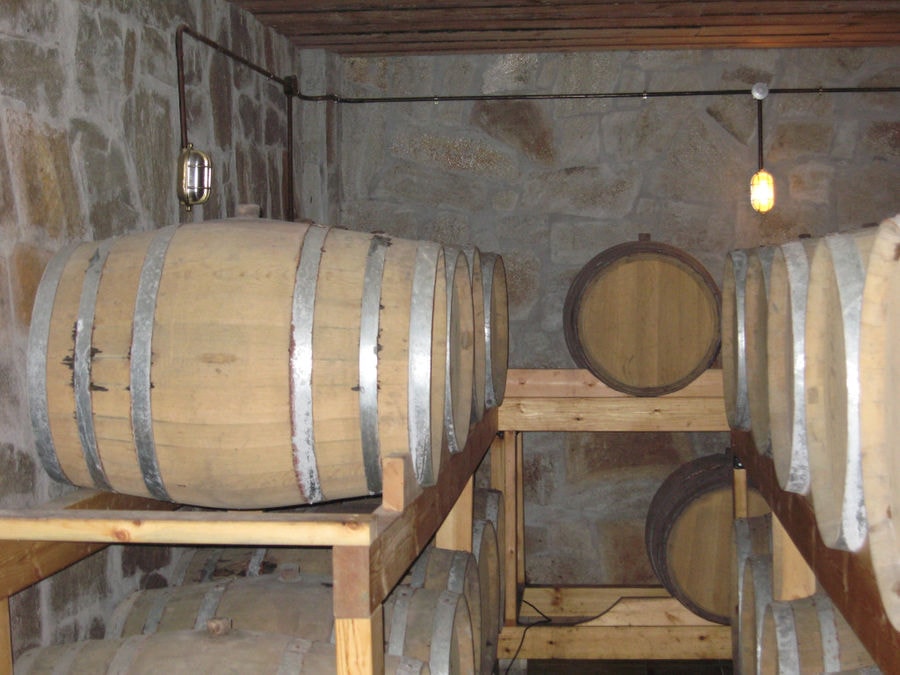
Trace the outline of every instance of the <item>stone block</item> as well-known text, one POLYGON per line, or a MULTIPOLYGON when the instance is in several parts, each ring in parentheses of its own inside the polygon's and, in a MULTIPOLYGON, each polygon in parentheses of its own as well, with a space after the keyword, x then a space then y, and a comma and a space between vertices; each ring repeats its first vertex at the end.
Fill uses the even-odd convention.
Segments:
MULTIPOLYGON (((0 448, 0 500, 7 508, 11 508, 22 505, 16 497, 22 496, 29 496, 34 493, 38 468, 35 459, 21 451, 10 443, 1 443, 0 448)), ((0 367, 0 388, 6 401, 7 386, 4 375, 5 368, 0 367)))
POLYGON ((553 130, 549 120, 536 103, 527 101, 477 101, 473 107, 470 118, 472 124, 482 129, 490 136, 517 150, 531 160, 544 164, 552 164, 555 156, 553 130))
POLYGON ((126 103, 124 116, 125 142, 130 149, 135 166, 137 180, 140 187, 138 211, 147 214, 158 222, 164 222, 175 215, 178 208, 174 186, 179 141, 173 132, 171 100, 141 86, 126 103))
POLYGON ((13 656, 14 660, 26 651, 41 645, 41 584, 35 584, 10 597, 9 608, 12 638, 13 656))
POLYGON ((504 262, 507 280, 508 308, 511 319, 525 318, 538 301, 541 282, 542 265, 541 261, 533 250, 518 249, 503 253, 504 262))
POLYGON ((27 334, 30 323, 35 294, 45 267, 53 255, 51 251, 25 243, 19 243, 14 248, 12 258, 12 298, 14 314, 19 326, 23 329, 23 334, 27 334))
POLYGON ((7 142, 18 200, 28 224, 46 230, 51 237, 64 236, 71 239, 81 238, 85 233, 78 191, 72 169, 68 139, 64 132, 50 127, 26 113, 8 109, 6 113, 8 129, 7 142))
POLYGON ((631 480, 648 478, 656 480, 692 457, 691 441, 685 435, 666 432, 606 432, 602 433, 572 433, 566 435, 566 480, 574 485, 607 481, 631 480))
POLYGON ((456 135, 447 135, 405 128, 394 137, 390 146, 390 152, 395 157, 445 171, 461 172, 505 180, 514 180, 518 173, 517 165, 514 159, 491 144, 479 139, 456 135))
POLYGON ((540 67, 540 60, 537 54, 527 53, 515 53, 490 58, 489 63, 482 77, 482 93, 491 94, 532 89, 540 67))
POLYGON ((830 147, 833 130, 831 125, 818 122, 785 122, 779 123, 771 137, 771 141, 766 141, 765 156, 766 162, 777 162, 783 160, 794 160, 798 158, 827 154, 830 147))
POLYGON ((659 583, 651 567, 644 539, 644 519, 629 519, 627 520, 603 520, 596 522, 594 536, 598 542, 595 551, 597 561, 596 568, 603 570, 603 577, 592 583, 612 585, 650 585, 659 583))
MULTIPOLYGON (((7 161, 0 161, 0 239, 8 234, 13 236, 16 224, 16 209, 11 179, 7 161)), ((7 158, 5 138, 0 134, 0 157, 7 158)))
POLYGON ((128 545, 121 547, 121 555, 122 573, 125 579, 139 574, 143 580, 152 573, 169 564, 172 560, 172 549, 168 547, 152 545, 128 545))
POLYGON ((86 597, 96 601, 109 595, 110 587, 106 572, 106 551, 100 551, 67 568, 55 576, 50 587, 49 600, 49 609, 58 617, 77 614, 80 609, 86 597))
POLYGON ((749 105, 746 100, 731 96, 729 97, 717 98, 706 107, 706 112, 716 123, 736 140, 745 145, 749 143, 754 136, 757 128, 756 105, 749 105))
POLYGON ((523 204, 526 209, 533 209, 552 214, 567 214, 601 218, 622 217, 631 209, 641 188, 641 174, 635 165, 612 165, 571 167, 534 176, 528 179, 525 186, 523 204))
POLYGON ((3 84, 3 96, 21 101, 26 109, 38 111, 45 103, 53 114, 58 114, 66 82, 66 78, 61 62, 62 56, 58 49, 45 47, 24 39, 2 39, 0 43, 0 80, 3 84))
POLYGON ((831 211, 832 226, 835 230, 840 226, 860 225, 866 223, 879 222, 886 217, 895 215, 898 210, 896 197, 897 187, 900 183, 900 167, 897 162, 875 157, 863 167, 852 171, 845 167, 840 168, 835 178, 834 190, 836 201, 831 211))
POLYGON ((375 180, 375 184, 370 195, 375 198, 427 206, 431 208, 442 207, 458 208, 464 204, 469 208, 477 211, 485 208, 490 202, 491 191, 485 180, 479 177, 428 170, 411 163, 401 162, 388 165, 375 180))
POLYGON ((125 61, 124 36, 118 22, 99 16, 94 12, 83 8, 79 15, 76 37, 75 58, 78 66, 75 70, 76 84, 90 107, 103 109, 110 101, 111 91, 119 91, 125 70, 125 61))
POLYGON ((880 157, 900 157, 900 122, 892 121, 881 121, 868 124, 864 130, 863 145, 872 155, 880 157))
POLYGON ((110 138, 99 126, 88 120, 74 119, 71 124, 70 137, 75 163, 80 166, 80 173, 84 178, 88 200, 89 221, 93 230, 94 238, 98 240, 120 235, 135 229, 139 218, 129 180, 129 168, 118 140, 110 138))
POLYGON ((834 173, 834 168, 828 164, 821 162, 810 162, 792 167, 787 177, 790 199, 802 202, 809 202, 826 205, 830 203, 834 173))
POLYGON ((58 30, 59 12, 60 6, 57 0, 4 0, 0 5, 0 27, 3 33, 9 35, 28 36, 32 38, 53 34, 58 30))

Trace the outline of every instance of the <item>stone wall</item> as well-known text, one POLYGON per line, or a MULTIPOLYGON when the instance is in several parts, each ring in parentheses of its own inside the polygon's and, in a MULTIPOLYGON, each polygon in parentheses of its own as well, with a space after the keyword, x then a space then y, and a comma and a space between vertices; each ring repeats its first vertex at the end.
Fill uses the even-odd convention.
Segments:
MULTIPOLYGON (((185 40, 189 140, 210 153, 215 167, 212 201, 188 214, 180 207, 175 194, 176 162, 180 144, 175 51, 175 30, 182 22, 223 43, 278 75, 296 74, 311 88, 324 80, 326 58, 323 53, 301 53, 243 12, 220 0, 125 2, 118 0, 14 0, 0 5, 0 348, 0 507, 28 507, 59 495, 67 489, 49 480, 34 451, 25 391, 24 355, 33 299, 44 265, 64 244, 155 228, 185 220, 233 215, 236 202, 259 202, 266 217, 282 217, 282 152, 286 146, 284 98, 279 87, 186 36, 185 40)), ((171 551, 161 547, 113 547, 11 598, 15 653, 36 644, 103 635, 103 617, 115 601, 139 586, 164 584, 171 551)), ((295 109, 295 185, 298 213, 322 219, 328 214, 323 111, 295 109)))
MULTIPOLYGON (((503 254, 509 277, 512 367, 574 368, 564 341, 562 307, 569 285, 580 268, 599 251, 644 233, 692 253, 720 281, 725 253, 732 248, 782 243, 804 232, 819 235, 879 220, 900 210, 900 94, 772 94, 764 103, 765 165, 776 177, 777 203, 768 215, 759 215, 749 206, 748 181, 757 168, 756 103, 749 90, 758 81, 775 88, 897 86, 900 81, 900 49, 876 49, 628 52, 343 59, 340 91, 347 96, 602 93, 745 90, 740 96, 636 97, 542 101, 495 101, 349 105, 340 107, 340 220, 346 226, 451 243, 468 243, 503 254)), ((525 440, 526 574, 535 583, 642 583, 654 581, 643 545, 643 521, 657 486, 678 464, 700 454, 722 451, 729 440, 721 434, 527 434, 525 440)))

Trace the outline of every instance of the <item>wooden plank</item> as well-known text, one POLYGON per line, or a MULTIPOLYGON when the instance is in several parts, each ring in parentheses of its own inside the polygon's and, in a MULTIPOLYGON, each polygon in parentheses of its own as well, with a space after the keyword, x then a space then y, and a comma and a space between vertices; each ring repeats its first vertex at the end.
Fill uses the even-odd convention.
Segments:
POLYGON ((640 398, 636 397, 620 398, 511 398, 507 395, 500 409, 499 423, 501 429, 514 429, 518 431, 728 431, 723 398, 640 398))
POLYGON ((383 621, 383 609, 379 606, 368 618, 335 619, 335 634, 337 665, 337 674, 344 675, 378 674, 384 672, 383 621))
POLYGON ((817 589, 816 577, 813 571, 806 562, 784 528, 777 516, 773 514, 772 521, 772 545, 773 549, 772 562, 772 591, 773 599, 781 601, 787 601, 809 597, 815 593, 817 589))
POLYGON ((525 540, 524 517, 524 436, 520 433, 515 433, 513 437, 515 445, 515 486, 516 506, 515 510, 516 516, 516 576, 515 576, 517 588, 522 587, 525 583, 525 540))
POLYGON ((357 599, 361 606, 353 610, 353 616, 361 616, 363 604, 369 612, 379 605, 432 538, 462 493, 496 436, 497 430, 497 410, 493 409, 486 413, 481 422, 471 429, 464 451, 451 456, 447 467, 442 470, 438 485, 428 487, 401 513, 380 508, 373 513, 373 536, 369 552, 369 578, 366 590, 367 600, 361 597, 357 599))
POLYGON ((492 488, 501 491, 504 502, 504 516, 505 550, 501 551, 502 579, 504 586, 503 624, 508 625, 515 625, 517 620, 517 552, 521 546, 517 543, 518 529, 516 467, 516 432, 506 431, 493 443, 491 459, 492 488))
MULTIPOLYGON (((611 388, 585 369, 508 369, 505 398, 518 398, 535 397, 539 398, 562 397, 587 398, 593 397, 614 398, 623 398, 629 395, 611 388)), ((663 398, 722 398, 724 389, 721 369, 710 369, 702 373, 692 382, 682 389, 667 395, 663 398)))
POLYGON ((498 658, 510 659, 518 652, 517 659, 600 659, 647 660, 664 658, 678 660, 731 659, 731 627, 722 625, 702 626, 589 626, 534 625, 529 626, 505 626, 501 632, 498 645, 498 658))
MULTIPOLYGON (((0 597, 11 595, 72 564, 103 548, 107 544, 92 542, 64 543, 45 541, 27 541, 23 536, 20 541, 0 541, 0 597)), ((90 509, 101 512, 111 509, 131 508, 164 509, 174 509, 177 505, 143 498, 86 490, 77 490, 31 511, 35 513, 58 512, 72 518, 76 517, 66 511, 90 509)), ((13 533, 0 523, 0 530, 8 537, 13 533)), ((35 539, 37 534, 29 531, 27 539, 35 539)))
POLYGON ((197 511, 170 513, 155 513, 133 510, 85 511, 77 516, 65 510, 43 510, 39 513, 4 510, 0 512, 0 529, 8 539, 72 542, 186 544, 204 544, 274 546, 278 545, 307 546, 366 545, 371 542, 373 516, 366 514, 295 513, 287 514, 236 511, 216 512, 197 511))
POLYGON ((812 506, 806 497, 780 490, 772 460, 756 453, 749 433, 734 431, 732 435, 732 447, 745 466, 754 483, 769 504, 807 564, 813 569, 820 584, 846 619, 879 667, 886 673, 900 673, 900 633, 892 627, 884 611, 875 579, 867 546, 855 554, 826 547, 819 535, 812 506))
POLYGON ((473 509, 474 475, 469 480, 450 512, 436 533, 435 544, 440 548, 472 552, 473 540, 472 536, 473 528, 473 509))
POLYGON ((11 622, 9 603, 9 598, 4 596, 0 598, 0 675, 13 675, 12 647, 11 622))
POLYGON ((536 619, 543 615, 552 618, 585 619, 597 616, 607 611, 623 598, 671 598, 670 594, 664 587, 658 586, 624 587, 574 586, 526 586, 523 590, 523 602, 519 610, 519 616, 523 619, 536 619))

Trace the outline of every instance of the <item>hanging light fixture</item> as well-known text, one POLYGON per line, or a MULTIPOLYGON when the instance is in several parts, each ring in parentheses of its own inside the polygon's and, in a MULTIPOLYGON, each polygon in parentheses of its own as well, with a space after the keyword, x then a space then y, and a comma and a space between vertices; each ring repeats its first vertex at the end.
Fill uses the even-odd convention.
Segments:
POLYGON ((758 140, 758 170, 752 177, 750 183, 750 197, 751 205, 758 213, 766 213, 774 207, 775 198, 774 177, 764 169, 763 158, 763 125, 762 104, 768 93, 768 86, 763 83, 755 83, 750 91, 757 102, 758 140))
POLYGON ((191 210, 192 206, 205 203, 209 199, 211 192, 211 179, 212 173, 211 162, 207 154, 194 148, 193 144, 187 144, 182 150, 179 157, 178 176, 178 198, 185 206, 187 210, 191 210))

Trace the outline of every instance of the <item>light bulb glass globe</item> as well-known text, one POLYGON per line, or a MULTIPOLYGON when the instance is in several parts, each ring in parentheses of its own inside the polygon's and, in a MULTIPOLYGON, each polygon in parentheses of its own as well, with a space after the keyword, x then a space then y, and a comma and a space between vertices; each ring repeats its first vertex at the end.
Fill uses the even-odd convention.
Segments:
POLYGON ((758 213, 765 213, 773 208, 775 201, 775 195, 774 180, 772 175, 764 169, 760 169, 751 179, 750 186, 750 197, 751 205, 758 213))

